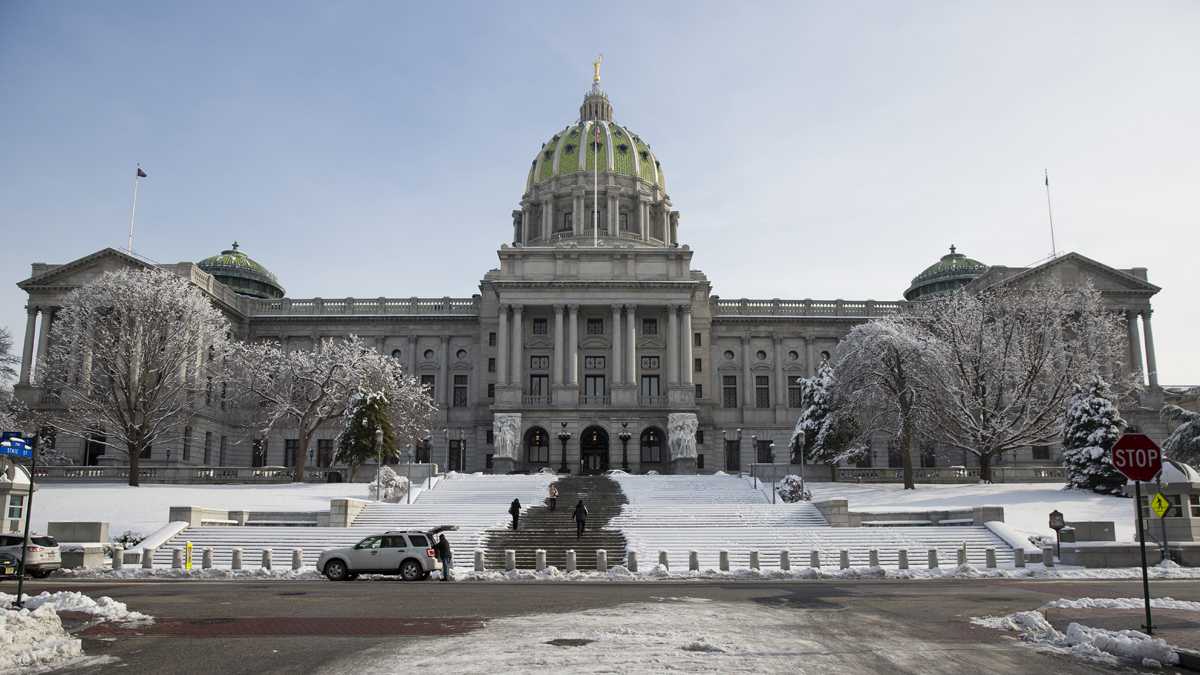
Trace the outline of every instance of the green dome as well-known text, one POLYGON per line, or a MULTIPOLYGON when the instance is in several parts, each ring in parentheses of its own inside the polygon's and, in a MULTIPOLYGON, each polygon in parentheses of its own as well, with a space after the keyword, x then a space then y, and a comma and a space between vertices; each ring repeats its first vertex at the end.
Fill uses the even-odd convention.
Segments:
POLYGON ((222 283, 230 287, 238 294, 258 298, 279 298, 284 296, 285 291, 274 274, 239 250, 238 242, 234 242, 232 248, 198 262, 198 266, 222 283))
POLYGON ((969 283, 987 270, 987 265, 956 252, 956 247, 950 246, 950 253, 941 257, 939 261, 928 267, 914 278, 910 286, 904 293, 905 299, 911 301, 927 300, 948 295, 969 283))
POLYGON ((600 125, 600 141, 598 147, 601 159, 600 171, 639 178, 665 191, 665 177, 660 163, 647 142, 629 129, 613 122, 602 120, 585 120, 573 125, 569 125, 548 140, 533 160, 528 176, 526 189, 556 177, 582 172, 590 174, 595 170, 596 148, 593 126, 600 125))

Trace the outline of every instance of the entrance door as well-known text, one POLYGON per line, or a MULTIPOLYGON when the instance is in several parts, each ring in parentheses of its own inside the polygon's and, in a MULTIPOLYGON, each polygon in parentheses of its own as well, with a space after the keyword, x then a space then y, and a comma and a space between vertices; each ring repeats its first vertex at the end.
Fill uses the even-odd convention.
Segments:
POLYGON ((726 471, 740 471, 740 440, 725 440, 725 457, 726 471))
POLYGON ((457 439, 453 439, 449 440, 448 459, 449 471, 463 472, 463 447, 464 441, 457 439))
POLYGON ((607 432, 602 427, 594 426, 584 430, 581 436, 580 443, 581 452, 580 469, 580 474, 600 474, 609 469, 609 445, 607 432))

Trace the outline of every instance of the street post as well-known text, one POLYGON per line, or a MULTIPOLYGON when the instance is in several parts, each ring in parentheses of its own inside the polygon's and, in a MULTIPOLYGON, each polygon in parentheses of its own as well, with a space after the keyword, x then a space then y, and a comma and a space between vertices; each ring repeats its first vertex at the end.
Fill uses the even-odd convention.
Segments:
POLYGON ((1145 534, 1142 513, 1142 504, 1141 483, 1155 478, 1161 470, 1162 453, 1158 445, 1146 435, 1133 433, 1126 433, 1119 438, 1112 448, 1111 459, 1113 466, 1130 480, 1134 481, 1135 489, 1134 509, 1141 557, 1144 603, 1146 622, 1143 627, 1149 635, 1153 634, 1145 543, 1145 534))

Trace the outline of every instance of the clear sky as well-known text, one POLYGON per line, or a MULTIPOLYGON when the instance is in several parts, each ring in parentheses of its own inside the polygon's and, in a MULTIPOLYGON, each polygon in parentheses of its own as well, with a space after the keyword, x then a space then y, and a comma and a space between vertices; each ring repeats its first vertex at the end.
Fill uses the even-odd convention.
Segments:
POLYGON ((621 121, 652 143, 681 216, 680 234, 721 297, 898 299, 914 275, 953 245, 988 264, 1025 265, 1051 252, 1041 171, 1049 169, 1059 245, 1118 267, 1144 266, 1163 291, 1154 299, 1159 369, 1165 384, 1200 384, 1197 251, 1200 247, 1200 3, 793 2, 375 3, 322 2, 0 2, 0 221, 7 263, 0 272, 0 318, 21 345, 25 321, 18 281, 28 276, 30 261, 64 262, 126 241, 133 170, 139 161, 149 173, 139 197, 135 250, 158 262, 198 260, 239 241, 246 252, 275 271, 292 297, 471 295, 508 237, 527 169, 543 141, 576 118, 596 53, 604 52, 603 84, 621 121))

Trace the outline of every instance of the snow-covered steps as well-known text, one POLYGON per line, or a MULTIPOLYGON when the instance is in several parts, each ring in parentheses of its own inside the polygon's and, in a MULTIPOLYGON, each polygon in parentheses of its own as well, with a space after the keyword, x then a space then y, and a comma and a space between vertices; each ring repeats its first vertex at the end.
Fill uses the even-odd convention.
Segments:
POLYGON ((630 505, 639 505, 645 503, 708 504, 760 504, 769 502, 764 492, 755 489, 750 481, 733 475, 619 475, 610 476, 620 485, 630 505))
POLYGON ((827 524, 820 511, 810 504, 707 504, 669 504, 643 503, 626 505, 609 525, 615 528, 637 528, 642 526, 681 528, 740 527, 750 526, 773 527, 804 527, 823 526, 827 524))
POLYGON ((492 475, 452 474, 452 476, 439 481, 433 489, 421 493, 415 504, 427 505, 452 504, 456 507, 463 504, 489 504, 502 505, 506 510, 512 499, 518 498, 525 507, 541 503, 546 496, 548 485, 558 478, 552 474, 518 475, 492 475))

